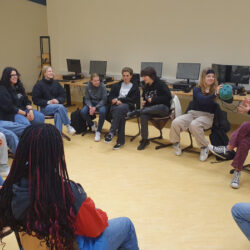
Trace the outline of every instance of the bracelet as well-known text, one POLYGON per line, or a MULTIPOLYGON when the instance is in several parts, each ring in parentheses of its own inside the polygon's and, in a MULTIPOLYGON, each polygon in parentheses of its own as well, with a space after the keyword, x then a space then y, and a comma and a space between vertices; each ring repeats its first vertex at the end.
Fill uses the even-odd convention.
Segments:
POLYGON ((27 117, 27 113, 26 111, 24 116, 27 117))

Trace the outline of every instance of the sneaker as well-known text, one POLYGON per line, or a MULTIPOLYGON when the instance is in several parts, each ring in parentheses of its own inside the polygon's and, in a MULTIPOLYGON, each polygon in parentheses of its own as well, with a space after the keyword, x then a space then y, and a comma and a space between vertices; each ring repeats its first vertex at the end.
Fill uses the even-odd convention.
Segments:
POLYGON ((0 164, 0 175, 3 177, 9 176, 8 175, 10 171, 10 166, 7 164, 0 164))
POLYGON ((150 144, 150 141, 146 139, 142 139, 140 142, 140 144, 137 148, 137 150, 143 150, 147 147, 146 146, 150 144))
POLYGON ((123 146, 125 145, 123 144, 117 143, 113 148, 114 150, 118 150, 119 149, 123 146))
POLYGON ((97 130, 97 124, 94 120, 92 127, 91 125, 91 130, 92 132, 96 132, 97 130))
POLYGON ((209 150, 215 155, 222 159, 226 160, 228 155, 230 152, 227 148, 226 146, 218 146, 208 145, 209 150))
POLYGON ((98 142, 100 141, 101 137, 101 133, 98 131, 96 131, 95 136, 95 141, 98 142))
POLYGON ((105 138, 104 142, 108 143, 112 142, 113 136, 111 133, 108 133, 105 137, 105 138))
POLYGON ((132 117, 136 116, 136 117, 140 115, 140 109, 138 109, 127 113, 127 117, 131 118, 132 117))
POLYGON ((208 159, 209 148, 207 147, 203 147, 201 148, 200 157, 200 161, 206 161, 207 157, 208 159))
POLYGON ((77 132, 75 130, 71 125, 67 125, 67 130, 68 134, 73 135, 77 132))
POLYGON ((234 175, 231 183, 231 187, 235 189, 238 189, 239 188, 240 180, 241 171, 234 171, 234 175))
POLYGON ((178 143, 175 143, 173 144, 174 152, 176 156, 180 156, 182 153, 182 151, 180 147, 180 143, 176 142, 178 143))

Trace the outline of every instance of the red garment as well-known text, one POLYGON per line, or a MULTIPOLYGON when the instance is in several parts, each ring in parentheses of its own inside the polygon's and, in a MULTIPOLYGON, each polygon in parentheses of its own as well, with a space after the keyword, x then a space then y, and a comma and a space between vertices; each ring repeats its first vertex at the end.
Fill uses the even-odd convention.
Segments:
POLYGON ((95 238, 99 236, 105 229, 108 225, 108 218, 106 213, 100 209, 96 209, 94 203, 91 198, 87 197, 86 199, 81 205, 76 217, 75 228, 75 234, 78 235, 95 238))

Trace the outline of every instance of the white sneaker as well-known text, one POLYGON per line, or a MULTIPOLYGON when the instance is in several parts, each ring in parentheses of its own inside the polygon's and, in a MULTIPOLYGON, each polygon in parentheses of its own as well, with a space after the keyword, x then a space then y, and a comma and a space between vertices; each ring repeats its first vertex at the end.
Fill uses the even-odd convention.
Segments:
POLYGON ((95 141, 98 142, 101 140, 101 133, 98 131, 96 131, 95 136, 95 141))
POLYGON ((10 171, 10 166, 6 164, 0 164, 0 175, 3 177, 9 176, 8 175, 10 171))
POLYGON ((77 132, 75 130, 71 125, 67 125, 67 130, 68 134, 73 135, 77 132))
POLYGON ((235 189, 238 189, 239 187, 240 181, 241 171, 234 171, 234 175, 231 183, 231 187, 235 189))
POLYGON ((97 123, 94 121, 92 126, 91 127, 92 132, 96 132, 97 130, 97 123))
POLYGON ((174 143, 173 146, 175 155, 178 156, 180 156, 182 153, 182 151, 180 147, 180 143, 174 143))
POLYGON ((209 148, 207 147, 203 147, 201 148, 200 157, 200 161, 206 161, 207 157, 208 159, 209 148))

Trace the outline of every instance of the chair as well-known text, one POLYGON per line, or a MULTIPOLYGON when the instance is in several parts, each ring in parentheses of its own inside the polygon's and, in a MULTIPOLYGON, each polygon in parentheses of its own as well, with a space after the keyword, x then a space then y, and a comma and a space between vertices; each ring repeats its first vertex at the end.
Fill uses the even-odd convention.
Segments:
MULTIPOLYGON (((242 171, 249 172, 250 172, 250 164, 246 164, 248 165, 244 165, 242 169, 242 171)), ((235 170, 236 169, 231 169, 229 173, 232 174, 234 174, 235 170)))
MULTIPOLYGON (((188 146, 183 149, 182 148, 182 152, 190 152, 200 154, 200 152, 196 150, 193 144, 193 141, 191 132, 189 130, 188 128, 188 130, 190 141, 190 145, 188 146)), ((209 131, 211 131, 212 128, 211 128, 204 130, 204 132, 209 131)), ((210 151, 208 156, 209 158, 212 154, 210 151)))
MULTIPOLYGON (((12 228, 7 227, 3 229, 1 233, 0 231, 0 237, 3 238, 11 234, 12 233, 14 232, 10 229, 12 228)), ((15 232, 14 231, 16 239, 20 250, 24 250, 23 249, 20 238, 19 233, 15 232)))
MULTIPOLYGON (((71 138, 64 133, 62 131, 62 137, 68 141, 71 141, 71 138)), ((54 115, 45 115, 45 119, 47 120, 52 119, 54 120, 54 115)), ((40 108, 38 105, 37 108, 38 112, 40 109, 40 108)))
POLYGON ((175 95, 173 95, 172 98, 171 102, 170 113, 168 116, 162 117, 153 117, 149 120, 152 124, 153 126, 159 130, 160 134, 158 137, 149 138, 148 140, 156 144, 158 144, 159 145, 154 148, 157 150, 163 148, 168 147, 172 145, 172 143, 163 143, 156 140, 161 139, 163 139, 162 132, 162 130, 165 126, 169 120, 173 120, 174 119, 176 114, 175 105, 175 100, 179 101, 178 97, 175 95))

